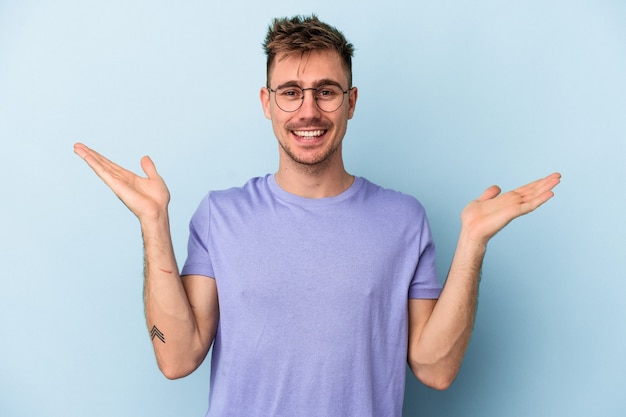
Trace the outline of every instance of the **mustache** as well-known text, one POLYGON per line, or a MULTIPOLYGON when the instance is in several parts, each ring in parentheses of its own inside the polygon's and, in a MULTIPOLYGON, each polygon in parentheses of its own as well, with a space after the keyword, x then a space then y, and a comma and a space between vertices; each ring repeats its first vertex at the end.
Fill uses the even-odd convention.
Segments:
POLYGON ((291 131, 298 130, 329 130, 333 125, 326 122, 323 122, 319 119, 311 119, 309 120, 301 120, 297 122, 285 124, 286 129, 291 131))

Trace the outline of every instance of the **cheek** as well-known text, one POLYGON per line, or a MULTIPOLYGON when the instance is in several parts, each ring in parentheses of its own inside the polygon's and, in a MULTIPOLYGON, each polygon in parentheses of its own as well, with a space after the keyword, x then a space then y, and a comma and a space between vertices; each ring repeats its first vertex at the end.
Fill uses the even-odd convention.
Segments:
POLYGON ((346 125, 347 127, 348 120, 351 119, 353 112, 349 110, 347 110, 342 113, 340 117, 335 120, 335 124, 338 126, 342 126, 344 129, 346 125))
POLYGON ((284 126, 285 122, 284 117, 280 117, 283 116, 273 108, 270 112, 270 118, 272 122, 272 125, 276 128, 280 128, 284 126))
POLYGON ((276 136, 284 136, 284 127, 285 123, 284 120, 280 119, 276 114, 270 114, 269 120, 270 119, 272 124, 272 128, 276 136))

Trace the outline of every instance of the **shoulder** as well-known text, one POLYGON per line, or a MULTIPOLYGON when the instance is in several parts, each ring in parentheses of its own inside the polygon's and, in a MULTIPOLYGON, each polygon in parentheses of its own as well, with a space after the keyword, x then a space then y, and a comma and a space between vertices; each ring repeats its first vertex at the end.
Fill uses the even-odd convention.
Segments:
POLYGON ((239 219, 243 221, 250 218, 258 213, 263 212, 269 201, 266 177, 256 177, 247 181, 244 185, 237 187, 233 187, 226 189, 209 191, 202 199, 192 217, 191 222, 194 227, 198 229, 208 230, 211 224, 223 222, 228 223, 239 219))
POLYGON ((267 209, 271 208, 273 204, 273 198, 268 186, 268 179, 269 175, 262 177, 255 177, 248 180, 244 185, 220 190, 215 190, 209 191, 201 201, 196 212, 215 219, 222 219, 245 218, 257 213, 263 212, 267 209))
POLYGON ((374 204, 387 210, 391 210, 405 214, 421 215, 425 215, 425 209, 417 198, 413 196, 390 188, 386 188, 376 184, 364 178, 360 178, 363 182, 362 189, 363 200, 368 204, 374 204))
POLYGON ((267 184, 269 175, 261 177, 255 177, 248 180, 244 185, 225 189, 209 191, 205 197, 203 202, 210 205, 217 204, 241 203, 247 201, 255 200, 263 196, 268 194, 268 188, 267 184))

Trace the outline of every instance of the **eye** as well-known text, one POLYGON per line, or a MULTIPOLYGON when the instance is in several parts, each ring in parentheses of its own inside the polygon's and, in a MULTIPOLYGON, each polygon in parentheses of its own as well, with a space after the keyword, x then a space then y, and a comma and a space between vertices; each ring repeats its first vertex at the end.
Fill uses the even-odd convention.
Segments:
POLYGON ((277 90, 277 94, 281 96, 282 97, 289 99, 297 99, 301 98, 302 94, 301 90, 297 88, 293 88, 289 87, 290 88, 285 88, 277 90))
POLYGON ((329 85, 327 86, 322 86, 317 89, 317 94, 318 98, 326 99, 330 99, 335 97, 341 93, 340 89, 335 86, 329 85))

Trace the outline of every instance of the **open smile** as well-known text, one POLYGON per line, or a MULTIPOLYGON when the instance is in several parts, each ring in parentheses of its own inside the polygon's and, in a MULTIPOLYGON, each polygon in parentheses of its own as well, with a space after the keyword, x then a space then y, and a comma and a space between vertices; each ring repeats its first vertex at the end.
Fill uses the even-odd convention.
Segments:
POLYGON ((319 137, 323 135, 328 131, 326 130, 321 129, 317 130, 293 130, 292 133, 297 136, 303 138, 314 138, 319 137))

